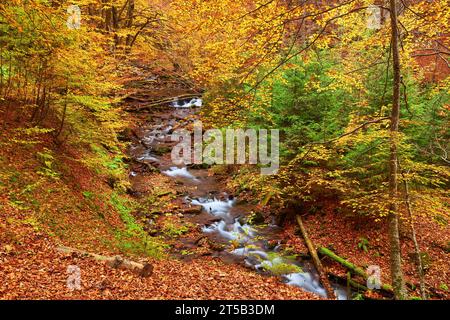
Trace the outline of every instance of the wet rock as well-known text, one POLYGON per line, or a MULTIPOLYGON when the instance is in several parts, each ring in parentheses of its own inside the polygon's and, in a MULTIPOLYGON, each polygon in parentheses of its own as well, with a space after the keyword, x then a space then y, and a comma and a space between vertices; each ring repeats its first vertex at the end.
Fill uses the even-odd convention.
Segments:
POLYGON ((149 236, 157 236, 159 233, 159 231, 155 229, 150 229, 152 230, 148 230, 147 232, 149 236))
POLYGON ((118 133, 118 140, 122 142, 128 142, 132 141, 132 138, 135 137, 136 137, 136 133, 130 128, 125 128, 125 129, 118 133))
POLYGON ((153 141, 151 142, 149 142, 145 140, 140 140, 140 143, 147 149, 152 149, 153 145, 153 141))
POLYGON ((211 166, 205 163, 201 163, 203 164, 190 164, 186 166, 190 169, 207 169, 211 166))
POLYGON ((202 214, 197 215, 194 217, 193 218, 194 222, 200 225, 210 225, 216 222, 222 221, 221 220, 221 218, 219 217, 212 216, 204 211, 200 213, 202 214))
POLYGON ((203 236, 201 237, 195 241, 195 244, 200 247, 206 247, 213 251, 222 251, 226 249, 226 245, 215 241, 205 236, 203 236))
POLYGON ((286 219, 287 215, 284 213, 280 213, 275 216, 275 220, 274 223, 278 226, 283 226, 284 223, 286 219))
POLYGON ((115 187, 115 185, 118 181, 118 179, 114 177, 111 177, 111 176, 107 178, 107 183, 110 187, 110 188, 114 189, 115 187))
POLYGON ((130 157, 123 157, 122 161, 124 162, 122 163, 129 164, 130 164, 132 160, 130 157))
POLYGON ((210 240, 209 241, 209 245, 211 249, 211 250, 216 251, 222 251, 226 249, 226 245, 210 240))
POLYGON ((244 216, 239 216, 238 215, 237 220, 241 225, 245 225, 246 223, 246 217, 244 216))
POLYGON ((195 244, 196 245, 201 247, 209 245, 208 244, 208 238, 206 236, 202 236, 199 238, 194 242, 195 244))
POLYGON ((174 117, 177 119, 183 120, 185 117, 185 115, 181 114, 174 113, 174 117))
POLYGON ((161 197, 169 195, 172 195, 177 192, 173 191, 174 190, 165 190, 167 191, 163 191, 155 194, 157 197, 161 197))
POLYGON ((163 213, 159 210, 151 210, 150 213, 150 215, 160 215, 163 213))
POLYGON ((247 202, 245 199, 239 198, 236 200, 236 206, 244 205, 248 203, 247 202))
POLYGON ((154 153, 155 154, 160 156, 165 154, 171 152, 171 148, 167 146, 159 146, 155 147, 153 151, 154 153))
POLYGON ((269 250, 274 250, 278 245, 279 247, 279 242, 276 240, 267 240, 263 241, 264 244, 266 249, 269 250))
POLYGON ((133 171, 144 173, 142 172, 159 173, 160 171, 160 169, 156 166, 159 166, 159 163, 154 162, 140 161, 137 160, 135 161, 139 163, 139 166, 133 167, 133 171))
POLYGON ((198 214, 202 213, 203 207, 199 205, 194 205, 190 207, 182 209, 181 213, 184 214, 198 214))
POLYGON ((136 197, 141 197, 142 195, 142 193, 131 188, 127 188, 126 193, 131 196, 136 197))
POLYGON ((253 211, 250 216, 248 220, 250 224, 262 224, 265 222, 265 218, 261 211, 253 211))

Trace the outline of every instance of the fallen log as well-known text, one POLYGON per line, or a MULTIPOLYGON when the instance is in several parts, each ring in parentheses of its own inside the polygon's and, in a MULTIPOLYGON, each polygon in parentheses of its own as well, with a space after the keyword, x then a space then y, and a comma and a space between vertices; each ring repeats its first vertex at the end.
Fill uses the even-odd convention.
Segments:
POLYGON ((356 274, 359 275, 365 279, 367 279, 367 275, 364 270, 356 266, 350 262, 340 257, 330 250, 324 247, 319 247, 318 252, 328 257, 344 266, 348 269, 352 271, 356 274))
MULTIPOLYGON (((368 276, 363 270, 350 262, 341 257, 340 257, 330 250, 321 246, 318 250, 319 253, 326 256, 339 263, 356 274, 360 276, 365 280, 367 280, 368 276)), ((393 296, 393 291, 391 286, 387 284, 382 284, 380 290, 389 296, 393 296)), ((427 292, 432 294, 436 297, 440 298, 445 297, 437 291, 437 289, 430 286, 427 287, 427 292)), ((367 291, 368 288, 357 282, 353 280, 349 283, 356 288, 356 286, 361 286, 360 289, 366 288, 367 291)), ((420 285, 421 284, 415 283, 407 282, 404 283, 411 289, 420 285)), ((340 277, 336 275, 329 272, 329 276, 336 278, 340 277)))
POLYGON ((347 276, 343 276, 330 272, 328 272, 328 277, 338 283, 342 285, 345 285, 351 287, 359 292, 364 292, 368 290, 368 288, 363 284, 353 279, 352 280, 348 273, 347 276))
POLYGON ((160 168, 159 170, 156 166, 160 165, 159 164, 158 162, 154 161, 147 161, 135 159, 133 159, 133 161, 146 167, 149 171, 150 172, 160 172, 160 168))
POLYGON ((153 271, 153 267, 151 264, 147 263, 144 264, 129 260, 124 258, 120 256, 115 256, 113 257, 100 255, 77 249, 63 246, 59 246, 56 250, 62 253, 71 254, 75 253, 84 256, 91 258, 97 261, 105 262, 109 266, 113 268, 120 269, 125 269, 130 270, 135 273, 142 277, 148 277, 152 275, 153 271))
POLYGON ((329 281, 327 273, 325 269, 321 263, 314 245, 313 244, 309 237, 306 229, 303 224, 301 217, 297 214, 296 218, 302 234, 311 256, 316 269, 318 270, 320 280, 325 289, 328 298, 332 299, 336 299, 334 291, 329 281))
POLYGON ((391 299, 393 297, 393 293, 382 290, 379 291, 379 294, 381 294, 382 298, 376 298, 372 295, 368 295, 369 288, 365 285, 351 278, 350 270, 348 273, 347 271, 347 276, 343 276, 335 274, 336 273, 328 272, 329 278, 338 283, 344 286, 347 286, 347 288, 351 288, 357 292, 363 295, 364 299, 373 300, 391 299))
MULTIPOLYGON (((326 256, 339 263, 357 275, 361 276, 364 280, 368 280, 368 276, 364 270, 343 258, 341 257, 340 257, 330 250, 324 247, 320 247, 318 250, 319 253, 326 256)), ((389 285, 385 284, 381 284, 381 289, 388 292, 392 292, 392 287, 389 285)))
POLYGON ((125 99, 134 100, 143 103, 148 103, 142 106, 138 106, 128 107, 127 110, 131 110, 135 111, 147 109, 159 106, 170 103, 174 101, 182 99, 195 98, 200 96, 202 94, 196 93, 192 93, 188 94, 184 94, 173 97, 169 97, 158 100, 153 100, 135 96, 131 95, 125 98, 125 99))
POLYGON ((405 190, 405 199, 410 225, 412 238, 415 250, 416 259, 417 265, 417 269, 419 277, 420 283, 420 287, 421 297, 424 301, 427 299, 426 286, 425 287, 424 272, 423 263, 418 242, 417 240, 415 228, 414 223, 412 207, 410 199, 409 188, 407 180, 405 178, 404 182, 405 190))

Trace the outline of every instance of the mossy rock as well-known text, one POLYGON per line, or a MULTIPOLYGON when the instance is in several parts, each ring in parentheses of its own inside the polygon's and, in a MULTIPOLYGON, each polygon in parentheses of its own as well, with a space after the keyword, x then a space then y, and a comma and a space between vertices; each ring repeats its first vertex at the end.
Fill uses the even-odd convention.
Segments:
POLYGON ((211 249, 211 250, 216 251, 224 251, 226 249, 226 245, 213 241, 209 239, 208 238, 208 243, 211 249))
POLYGON ((248 223, 251 224, 255 225, 259 224, 263 224, 265 221, 265 219, 262 213, 258 211, 251 213, 248 218, 248 223))
POLYGON ((207 169, 211 166, 210 165, 205 163, 200 163, 202 164, 189 164, 187 167, 191 169, 207 169))
POLYGON ((133 133, 131 128, 125 128, 125 129, 119 132, 117 136, 118 140, 122 142, 130 142, 132 139, 133 133))
POLYGON ((155 147, 153 151, 153 153, 160 156, 165 154, 171 152, 171 148, 167 146, 158 146, 160 147, 155 147))

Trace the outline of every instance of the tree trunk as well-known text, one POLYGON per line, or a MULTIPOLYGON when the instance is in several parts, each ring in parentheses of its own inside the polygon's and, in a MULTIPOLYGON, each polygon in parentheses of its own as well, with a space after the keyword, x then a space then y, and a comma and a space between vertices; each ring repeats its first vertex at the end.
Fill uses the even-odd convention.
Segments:
POLYGON ((389 227, 390 255, 390 264, 392 283, 395 299, 404 299, 406 294, 405 291, 402 271, 401 250, 399 232, 399 222, 397 200, 398 184, 397 180, 398 168, 398 133, 400 112, 400 85, 401 81, 399 49, 399 40, 397 14, 397 5, 396 0, 390 0, 391 33, 392 41, 393 73, 393 95, 390 132, 390 150, 389 175, 390 211, 388 219, 389 227))
POLYGON ((57 251, 67 254, 73 254, 73 253, 89 257, 95 260, 99 261, 106 262, 109 267, 120 269, 127 269, 133 272, 138 274, 143 277, 148 277, 152 275, 153 271, 153 266, 150 264, 143 264, 129 260, 123 258, 119 256, 109 257, 87 252, 82 250, 62 246, 57 248, 57 251))
POLYGON ((3 45, 1 45, 0 48, 0 96, 2 96, 3 84, 3 45))
POLYGON ((409 191, 408 182, 404 179, 405 193, 406 198, 405 200, 410 221, 410 226, 415 250, 416 260, 417 265, 420 284, 420 290, 422 299, 425 300, 427 299, 426 289, 425 285, 424 276, 423 265, 419 246, 417 241, 415 229, 414 225, 413 214, 411 206, 410 196, 409 191))
POLYGON ((332 299, 336 299, 334 291, 329 281, 328 276, 326 271, 322 265, 320 260, 317 254, 317 252, 312 242, 309 237, 305 227, 304 226, 301 217, 297 214, 296 218, 302 234, 309 251, 313 260, 313 262, 319 274, 320 280, 326 291, 328 298, 332 299))
MULTIPOLYGON (((324 247, 320 247, 318 250, 321 254, 326 256, 337 262, 343 266, 350 270, 355 274, 361 277, 365 280, 369 279, 367 274, 364 270, 345 259, 339 256, 332 251, 324 247)), ((389 285, 383 284, 381 284, 381 289, 387 292, 391 292, 392 294, 392 289, 389 285)))
MULTIPOLYGON (((126 18, 126 22, 125 26, 128 30, 130 33, 133 25, 133 18, 134 14, 135 4, 134 0, 129 0, 128 3, 126 18)), ((127 54, 131 49, 132 42, 134 37, 130 34, 128 34, 125 41, 126 41, 126 47, 127 54)))
POLYGON ((59 137, 64 127, 65 120, 67 111, 67 106, 68 104, 67 99, 68 91, 68 85, 66 85, 66 92, 65 99, 64 103, 62 116, 60 126, 58 130, 55 135, 55 139, 56 141, 59 137))
POLYGON ((103 0, 102 3, 102 13, 104 20, 104 30, 107 31, 111 31, 112 27, 112 10, 110 0, 103 0))

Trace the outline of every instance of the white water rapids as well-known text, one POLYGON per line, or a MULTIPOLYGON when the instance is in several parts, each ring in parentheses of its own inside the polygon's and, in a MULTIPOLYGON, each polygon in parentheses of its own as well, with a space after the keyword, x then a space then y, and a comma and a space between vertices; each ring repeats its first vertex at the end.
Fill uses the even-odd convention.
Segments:
MULTIPOLYGON (((245 264, 254 268, 259 271, 269 270, 278 266, 293 265, 297 267, 302 267, 296 260, 283 257, 273 249, 271 250, 265 247, 261 242, 260 236, 255 228, 246 223, 242 224, 237 218, 233 218, 230 211, 236 202, 236 199, 223 201, 216 199, 199 198, 190 201, 194 205, 200 205, 210 214, 221 219, 208 226, 203 227, 203 232, 208 233, 216 233, 224 239, 238 243, 240 247, 231 251, 232 254, 244 257, 245 264)), ((300 272, 289 273, 281 275, 287 284, 300 287, 307 291, 314 293, 322 297, 326 297, 325 289, 321 286, 316 273, 312 270, 306 271, 300 272)), ((344 287, 336 285, 334 287, 336 296, 341 300, 347 299, 347 293, 344 287)))

